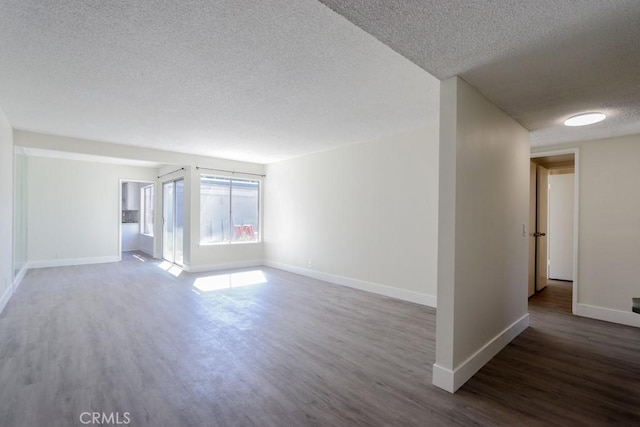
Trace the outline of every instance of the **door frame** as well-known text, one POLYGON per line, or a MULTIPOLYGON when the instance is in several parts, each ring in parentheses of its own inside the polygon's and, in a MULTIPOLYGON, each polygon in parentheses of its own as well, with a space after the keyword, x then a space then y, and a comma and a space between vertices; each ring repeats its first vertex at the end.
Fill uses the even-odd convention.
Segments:
MULTIPOLYGON (((156 182, 147 180, 135 179, 119 178, 118 201, 118 255, 119 261, 122 261, 122 206, 122 185, 126 182, 134 182, 138 183, 152 185, 150 184, 156 185, 156 182)), ((154 231, 153 242, 153 247, 155 251, 156 236, 155 229, 154 231)))
POLYGON ((573 230, 573 275, 572 298, 572 314, 577 314, 578 295, 579 277, 578 273, 579 257, 579 197, 580 169, 579 148, 571 148, 532 152, 529 157, 532 159, 542 157, 546 157, 570 154, 574 154, 574 193, 573 197, 574 207, 573 230))

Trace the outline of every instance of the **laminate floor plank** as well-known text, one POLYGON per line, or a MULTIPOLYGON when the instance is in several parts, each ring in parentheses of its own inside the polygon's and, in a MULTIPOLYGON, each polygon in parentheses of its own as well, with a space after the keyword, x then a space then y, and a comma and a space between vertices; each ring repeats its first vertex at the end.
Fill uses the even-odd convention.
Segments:
POLYGON ((640 330, 570 315, 571 285, 551 282, 546 290, 530 299, 531 325, 454 395, 431 386, 431 368, 435 358, 435 310, 265 267, 225 272, 191 274, 166 271, 166 265, 138 253, 126 253, 119 263, 30 270, 19 289, 0 316, 0 426, 81 426, 82 412, 128 413, 132 426, 284 426, 597 425, 640 425, 640 330))

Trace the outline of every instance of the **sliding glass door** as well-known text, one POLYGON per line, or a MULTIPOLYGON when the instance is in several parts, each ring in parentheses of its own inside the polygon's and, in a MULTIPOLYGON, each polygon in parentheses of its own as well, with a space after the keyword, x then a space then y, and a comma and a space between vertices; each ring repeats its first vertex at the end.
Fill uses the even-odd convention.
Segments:
POLYGON ((182 179, 174 181, 163 183, 163 251, 162 255, 164 259, 170 262, 181 265, 183 264, 183 235, 184 213, 183 205, 184 195, 184 182, 182 179))

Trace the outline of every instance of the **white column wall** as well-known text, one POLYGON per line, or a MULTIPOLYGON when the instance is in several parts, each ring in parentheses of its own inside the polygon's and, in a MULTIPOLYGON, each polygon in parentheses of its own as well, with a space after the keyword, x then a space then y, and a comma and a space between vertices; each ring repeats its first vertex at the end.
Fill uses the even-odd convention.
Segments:
POLYGON ((433 384, 452 392, 458 388, 528 325, 527 302, 528 243, 525 227, 529 217, 529 142, 527 130, 495 106, 462 79, 455 77, 442 82, 441 90, 439 231, 438 240, 438 296, 436 362, 433 373, 433 384))

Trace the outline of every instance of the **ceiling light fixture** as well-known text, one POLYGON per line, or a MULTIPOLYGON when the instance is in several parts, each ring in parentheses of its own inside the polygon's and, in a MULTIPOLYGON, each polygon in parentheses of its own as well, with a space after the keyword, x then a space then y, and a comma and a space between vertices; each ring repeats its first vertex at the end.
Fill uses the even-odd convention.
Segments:
POLYGON ((569 118, 564 122, 564 126, 583 126, 592 124, 600 122, 606 118, 605 114, 594 112, 589 113, 585 113, 576 115, 569 118))

